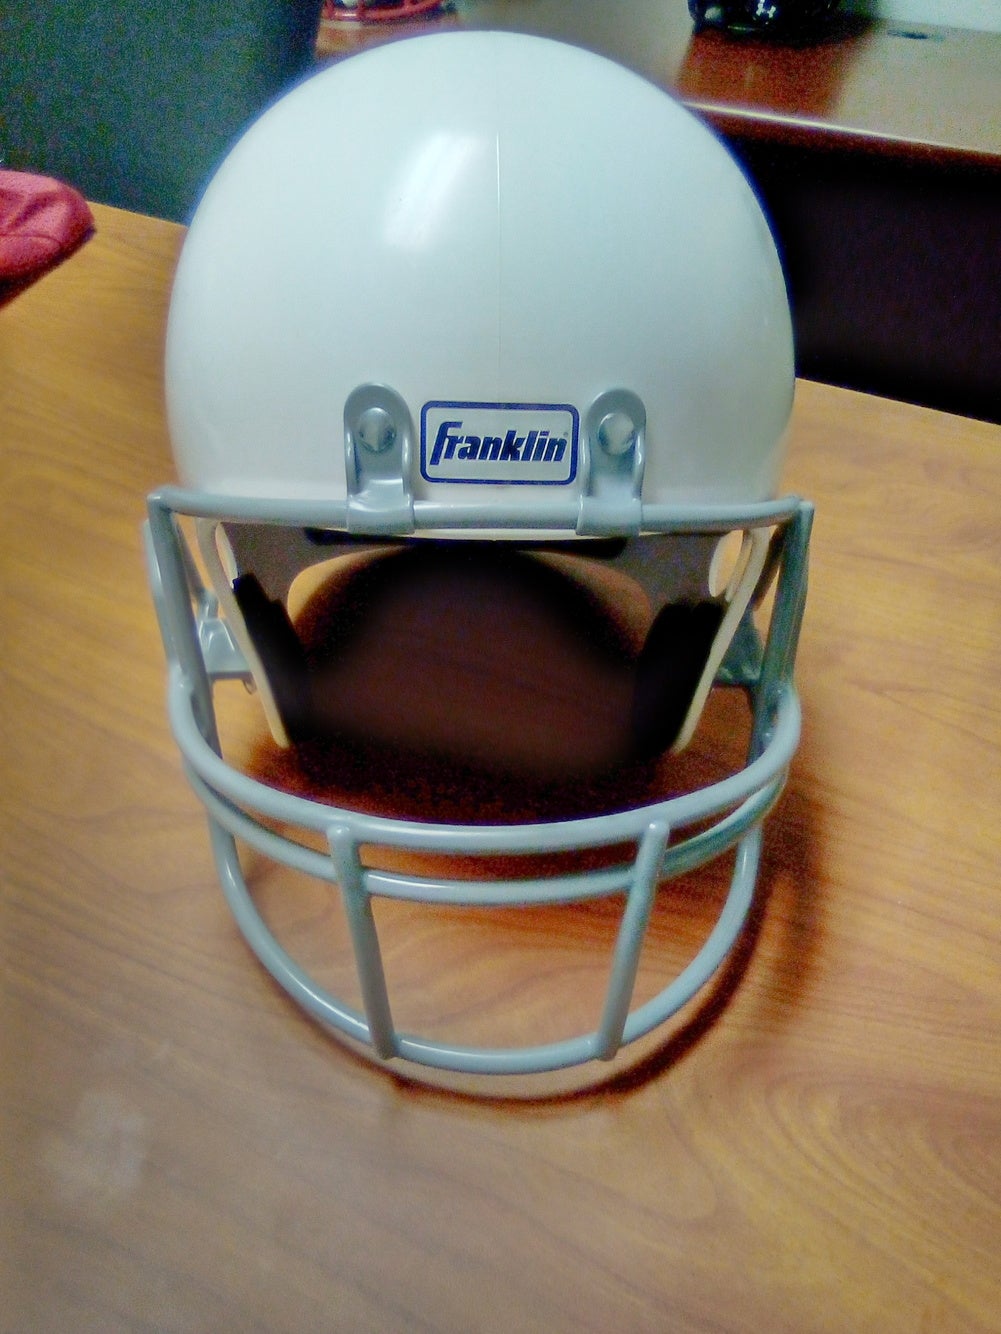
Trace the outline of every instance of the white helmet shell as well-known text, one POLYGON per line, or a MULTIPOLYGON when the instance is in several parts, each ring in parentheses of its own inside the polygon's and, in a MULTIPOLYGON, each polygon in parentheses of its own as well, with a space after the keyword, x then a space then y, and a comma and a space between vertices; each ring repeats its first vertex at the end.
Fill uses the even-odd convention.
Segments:
MULTIPOLYGON (((509 425, 469 405, 542 408, 508 420, 570 439, 597 396, 621 386, 639 396, 647 416, 642 501, 681 505, 756 501, 774 494, 794 381, 788 302, 774 244, 753 192, 725 148, 702 124, 651 83, 597 55, 552 41, 508 33, 459 32, 396 43, 356 56, 311 78, 264 114, 224 162, 198 209, 177 272, 168 333, 167 398, 175 455, 185 484, 215 494, 339 500, 345 496, 344 409, 357 386, 387 384, 406 403, 422 445, 411 479, 414 497, 447 502, 469 492, 458 470, 434 461, 434 442, 444 422, 459 440, 509 425)), ((529 507, 579 483, 580 470, 569 466, 536 477, 548 484, 517 488, 518 502, 529 507)), ((517 470, 494 468, 476 476, 478 501, 511 491, 517 470)))

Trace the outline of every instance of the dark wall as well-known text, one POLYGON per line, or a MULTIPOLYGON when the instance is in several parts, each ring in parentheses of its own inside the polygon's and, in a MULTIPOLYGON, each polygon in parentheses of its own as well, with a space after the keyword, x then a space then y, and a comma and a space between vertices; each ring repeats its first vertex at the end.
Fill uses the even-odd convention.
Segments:
POLYGON ((4 0, 0 7, 0 157, 6 166, 64 178, 91 199, 186 222, 209 175, 239 132, 265 105, 312 65, 321 0, 182 0, 157 4, 120 0, 4 0))

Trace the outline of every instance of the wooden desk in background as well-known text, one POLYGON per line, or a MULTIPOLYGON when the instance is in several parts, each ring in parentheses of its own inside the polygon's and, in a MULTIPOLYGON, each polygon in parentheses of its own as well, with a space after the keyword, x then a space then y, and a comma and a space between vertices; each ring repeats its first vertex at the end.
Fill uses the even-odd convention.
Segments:
POLYGON ((810 600, 798 668, 806 731, 785 795, 768 826, 758 909, 727 987, 686 1017, 658 1056, 620 1082, 548 1101, 478 1101, 416 1087, 356 1061, 277 993, 243 946, 217 886, 200 809, 186 786, 164 716, 164 670, 138 539, 146 491, 171 475, 160 393, 163 320, 180 228, 99 207, 97 236, 78 256, 0 313, 2 803, 0 837, 3 1020, 0 1038, 0 1326, 9 1331, 386 1330, 806 1331, 996 1332, 1001 1302, 1001 917, 998 900, 1001 791, 1001 429, 806 382, 799 385, 786 480, 818 503, 810 600))

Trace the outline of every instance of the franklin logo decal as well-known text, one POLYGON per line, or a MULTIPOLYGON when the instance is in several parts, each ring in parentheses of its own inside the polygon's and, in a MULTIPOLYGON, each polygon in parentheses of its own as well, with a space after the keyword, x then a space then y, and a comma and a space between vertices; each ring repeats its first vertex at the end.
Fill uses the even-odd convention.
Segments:
POLYGON ((579 418, 576 409, 569 405, 436 401, 425 403, 421 415, 421 475, 429 482, 565 486, 574 481, 577 475, 579 418))

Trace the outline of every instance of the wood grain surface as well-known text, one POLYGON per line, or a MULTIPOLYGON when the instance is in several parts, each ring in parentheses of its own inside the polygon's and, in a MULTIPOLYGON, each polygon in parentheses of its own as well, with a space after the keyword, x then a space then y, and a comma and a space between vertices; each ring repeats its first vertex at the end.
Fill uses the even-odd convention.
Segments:
MULTIPOLYGON (((807 383, 798 386, 786 482, 818 503, 810 600, 798 668, 806 728, 787 791, 767 827, 765 860, 752 920, 722 978, 653 1046, 573 1089, 501 1089, 494 1097, 437 1091, 360 1061, 306 1020, 252 961, 224 904, 211 863, 203 814, 186 786, 165 721, 163 656, 146 588, 139 533, 146 491, 172 476, 160 391, 163 323, 179 228, 99 207, 94 241, 0 314, 0 684, 0 942, 0 1329, 7 1331, 394 1330, 853 1331, 960 1334, 1001 1329, 1001 930, 998 911, 1001 787, 1001 428, 807 383)), ((488 1008, 515 1034, 576 1020, 614 920, 607 906, 544 917, 387 912, 391 970, 416 1018, 477 1032, 488 1008)), ((318 967, 350 984, 331 896, 259 866, 255 881, 263 908, 318 967)), ((722 881, 715 871, 665 896, 644 963, 643 986, 681 960, 710 921, 722 881)), ((736 722, 722 701, 701 729, 692 765, 712 762, 736 722)))

